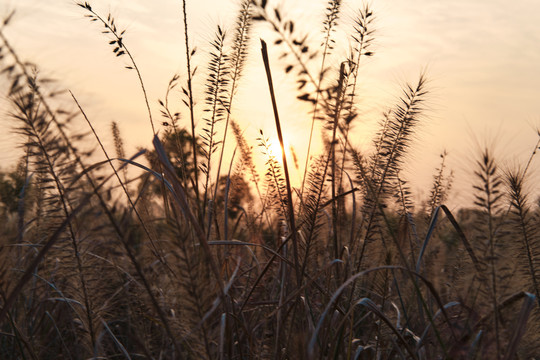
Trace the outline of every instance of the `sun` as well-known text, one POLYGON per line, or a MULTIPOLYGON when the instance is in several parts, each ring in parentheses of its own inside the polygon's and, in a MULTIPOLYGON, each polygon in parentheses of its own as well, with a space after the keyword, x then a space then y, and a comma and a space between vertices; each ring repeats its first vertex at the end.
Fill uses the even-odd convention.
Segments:
POLYGON ((269 147, 269 154, 270 156, 274 156, 280 163, 282 162, 283 152, 281 147, 278 141, 271 143, 269 147))
MULTIPOLYGON (((278 139, 276 139, 270 143, 268 149, 268 155, 274 157, 283 167, 283 150, 281 147, 278 139)), ((296 163, 296 157, 293 153, 294 151, 289 143, 285 137, 284 142, 285 155, 290 169, 293 164, 290 162, 294 160, 296 163)))

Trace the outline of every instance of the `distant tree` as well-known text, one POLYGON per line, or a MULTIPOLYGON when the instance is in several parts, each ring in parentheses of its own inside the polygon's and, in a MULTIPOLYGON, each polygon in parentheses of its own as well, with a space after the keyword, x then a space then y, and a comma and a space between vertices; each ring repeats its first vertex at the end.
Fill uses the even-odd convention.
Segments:
POLYGON ((15 212, 18 207, 20 194, 25 184, 25 166, 24 161, 21 160, 14 169, 5 171, 0 169, 0 210, 8 212, 15 212))
MULTIPOLYGON (((185 129, 174 129, 171 125, 160 139, 169 160, 176 171, 178 177, 189 194, 194 195, 195 179, 196 171, 193 163, 192 144, 192 135, 185 129)), ((231 176, 229 186, 227 186, 228 175, 221 175, 219 178, 218 192, 215 200, 214 211, 222 211, 225 203, 225 193, 228 188, 228 194, 227 200, 228 208, 228 216, 233 219, 237 218, 242 208, 254 200, 250 191, 250 187, 247 181, 243 177, 240 171, 235 171, 231 176)), ((159 169, 156 152, 153 150, 146 153, 147 159, 152 169, 159 169)), ((162 190, 161 186, 157 181, 151 187, 151 191, 155 193, 160 194, 162 190)), ((202 145, 201 140, 198 136, 196 140, 198 155, 202 155, 202 145)), ((195 196, 190 196, 191 200, 195 200, 195 196)))
MULTIPOLYGON (((159 138, 162 144, 169 160, 175 169, 178 177, 182 182, 185 188, 189 191, 193 190, 195 186, 195 167, 193 163, 192 137, 186 129, 179 129, 169 129, 159 138)), ((152 169, 159 169, 158 165, 159 161, 155 151, 151 150, 146 153, 147 159, 152 169)), ((198 154, 202 154, 201 150, 202 146, 198 137, 196 140, 198 154)), ((162 190, 158 184, 153 190, 158 193, 162 190)))
POLYGON ((219 190, 216 201, 218 207, 222 207, 225 203, 225 196, 228 188, 227 200, 228 206, 228 215, 235 220, 243 208, 253 203, 254 202, 254 198, 250 190, 250 185, 240 173, 232 174, 230 178, 226 175, 219 176, 219 190), (228 180, 230 181, 227 188, 228 180))

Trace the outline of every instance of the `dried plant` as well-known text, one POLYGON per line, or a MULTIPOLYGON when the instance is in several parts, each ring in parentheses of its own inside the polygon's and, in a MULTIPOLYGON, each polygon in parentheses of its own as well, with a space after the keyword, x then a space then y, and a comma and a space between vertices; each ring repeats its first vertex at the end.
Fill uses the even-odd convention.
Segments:
POLYGON ((476 163, 473 182, 474 208, 464 204, 455 215, 446 205, 454 180, 443 151, 425 200, 419 199, 407 175, 407 156, 415 140, 422 140, 418 127, 425 117, 428 89, 425 73, 412 85, 405 85, 398 103, 382 114, 380 126, 370 149, 356 150, 353 133, 354 121, 363 113, 359 107, 362 59, 373 55, 374 17, 371 6, 363 6, 353 19, 352 28, 342 33, 343 1, 329 0, 320 23, 321 37, 306 36, 297 20, 288 18, 285 7, 265 0, 242 0, 232 32, 217 26, 204 75, 202 95, 192 84, 198 67, 195 47, 190 42, 186 1, 181 2, 187 67, 171 77, 162 100, 158 100, 163 129, 156 129, 140 69, 126 45, 126 34, 111 15, 102 18, 89 2, 77 3, 88 19, 101 25, 115 56, 125 60, 127 69, 137 74, 152 130, 153 146, 130 157, 125 152, 121 120, 111 124, 111 151, 101 140, 92 118, 72 92, 68 99, 78 111, 66 110, 57 87, 40 76, 35 65, 23 61, 3 31, 12 19, 9 15, 0 27, 0 75, 6 82, 7 109, 25 152, 15 170, 0 170, 0 353, 2 359, 102 358, 339 359, 532 358, 538 354, 539 282, 538 206, 526 177, 539 142, 525 166, 502 173, 490 150, 485 150, 476 163), (272 106, 278 140, 262 129, 255 141, 245 136, 236 95, 248 63, 267 73, 269 95, 260 106, 272 106), (288 126, 280 120, 279 95, 288 95, 308 105, 306 130, 311 127, 306 158, 286 156, 283 139, 288 126), (258 24, 269 26, 275 38, 271 46, 282 55, 272 60, 264 40, 260 54, 249 50, 258 24), (296 84, 296 94, 276 94, 271 73, 278 67, 296 84), (311 144, 319 120, 323 147, 315 155, 311 144), (93 139, 72 130, 80 122, 90 128, 93 139), (237 143, 230 160, 226 144, 231 130, 237 143), (295 185, 288 168, 292 159, 301 179, 295 185), (267 157, 263 165, 256 164, 256 147, 267 157), (281 154, 272 153, 273 144, 279 142, 281 154), (86 149, 100 148, 102 156, 86 149), (349 42, 349 51, 340 51, 349 42))

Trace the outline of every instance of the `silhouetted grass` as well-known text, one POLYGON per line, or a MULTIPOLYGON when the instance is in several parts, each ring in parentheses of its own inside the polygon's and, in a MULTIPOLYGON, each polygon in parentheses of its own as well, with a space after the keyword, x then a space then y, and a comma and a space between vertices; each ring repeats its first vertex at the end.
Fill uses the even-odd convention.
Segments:
POLYGON ((63 108, 33 66, 23 61, 3 31, 10 18, 0 28, 2 79, 8 83, 9 114, 26 152, 16 170, 0 172, 0 326, 0 359, 86 359, 90 358, 207 359, 480 359, 536 358, 540 353, 539 320, 539 263, 538 209, 527 188, 529 164, 502 172, 490 148, 479 154, 471 189, 475 200, 454 214, 444 205, 451 193, 453 174, 447 168, 445 151, 434 174, 428 198, 418 202, 403 175, 406 156, 423 121, 429 89, 426 73, 404 87, 401 97, 383 113, 371 150, 362 153, 355 148, 352 126, 359 113, 356 102, 363 57, 374 56, 371 46, 375 39, 373 11, 367 5, 359 10, 347 39, 337 38, 343 2, 329 0, 318 40, 310 38, 272 2, 243 0, 232 33, 218 26, 213 40, 202 94, 196 94, 192 86, 196 66, 189 43, 187 3, 182 1, 187 63, 185 74, 174 74, 159 105, 164 122, 160 132, 152 115, 142 75, 113 16, 102 16, 87 2, 78 4, 84 15, 102 27, 115 57, 129 57, 128 69, 139 80, 152 130, 153 147, 126 158, 118 123, 111 124, 115 151, 106 150, 92 122, 73 93, 69 99, 75 111, 63 108), (309 104, 310 131, 305 167, 299 188, 292 186, 282 135, 286 131, 271 75, 281 71, 298 84, 291 96, 309 104), (234 103, 241 76, 248 56, 267 74, 269 92, 253 99, 272 107, 282 158, 271 152, 271 138, 261 130, 259 139, 246 139, 234 103), (262 58, 249 42, 260 27, 270 27, 274 40, 262 43, 262 58), (231 129, 237 144, 230 163, 223 163, 226 143, 231 129), (313 155, 312 141, 315 128, 320 128, 323 145, 319 154, 313 155), (93 137, 72 131, 74 121, 88 126, 93 137), (266 158, 264 165, 254 163, 255 145, 266 158), (336 42, 351 43, 349 53, 338 53, 336 42), (266 47, 276 47, 284 56, 270 59, 266 47), (79 150, 87 146, 101 150, 101 162, 93 152, 79 150), (204 123, 197 128, 198 106, 204 123), (170 110, 177 105, 185 107, 180 112, 170 110))

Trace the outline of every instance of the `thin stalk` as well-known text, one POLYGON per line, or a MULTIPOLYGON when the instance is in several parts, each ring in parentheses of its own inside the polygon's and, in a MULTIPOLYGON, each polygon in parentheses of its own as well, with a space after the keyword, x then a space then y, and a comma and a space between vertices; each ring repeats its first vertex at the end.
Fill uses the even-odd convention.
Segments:
MULTIPOLYGON (((143 95, 153 135, 157 134, 156 133, 155 127, 152 114, 150 107, 147 93, 141 73, 133 57, 128 48, 123 45, 122 49, 129 58, 133 68, 136 72, 143 95)), ((121 35, 118 34, 116 30, 111 27, 102 17, 88 7, 85 7, 97 18, 98 18, 111 33, 115 37, 117 41, 122 41, 121 35)))
POLYGON ((292 200, 292 193, 288 168, 282 133, 281 128, 277 106, 273 85, 270 66, 267 49, 265 41, 261 39, 261 50, 266 72, 270 93, 278 137, 282 151, 282 158, 286 182, 287 192, 288 212, 293 245, 293 252, 295 268, 295 272, 297 277, 297 285, 300 286, 302 281, 300 272, 299 263, 297 239, 294 212, 294 208, 292 200))
POLYGON ((198 149, 196 141, 196 137, 194 115, 193 93, 192 84, 191 59, 189 47, 188 26, 187 21, 186 0, 183 0, 183 11, 184 33, 186 53, 186 61, 188 81, 188 93, 190 116, 192 136, 192 146, 194 166, 195 189, 195 193, 198 212, 199 214, 201 213, 200 204, 200 199, 198 177, 198 168, 197 153, 198 149))
MULTIPOLYGON (((336 199, 336 165, 335 150, 337 130, 342 106, 342 102, 341 98, 343 91, 343 86, 345 75, 345 63, 343 62, 340 68, 340 75, 336 100, 332 138, 331 147, 331 155, 332 161, 331 165, 332 177, 332 199, 336 199)), ((338 214, 338 206, 337 201, 332 201, 332 208, 333 219, 332 223, 333 229, 334 253, 334 258, 339 258, 338 228, 337 224, 338 214)))
MULTIPOLYGON (((125 67, 131 70, 135 70, 143 95, 152 131, 153 136, 156 136, 156 131, 146 89, 140 70, 128 48, 124 45, 122 37, 125 31, 125 30, 119 33, 113 19, 109 22, 102 18, 99 14, 94 11, 88 2, 83 3, 78 3, 79 6, 89 11, 92 15, 86 15, 93 21, 97 20, 103 24, 106 29, 105 33, 111 33, 114 37, 115 40, 111 41, 110 44, 115 44, 116 47, 115 52, 117 57, 125 53, 129 58, 132 65, 125 67), (117 49, 120 49, 117 53, 117 49)), ((166 216, 166 218, 169 218, 169 211, 168 202, 166 196, 165 186, 162 182, 161 187, 163 199, 163 204, 166 216)), ((160 173, 164 172, 160 163, 159 168, 160 173)))
POLYGON ((235 60, 232 68, 234 69, 228 104, 225 108, 227 112, 223 138, 221 145, 221 151, 217 171, 217 178, 213 198, 214 202, 216 200, 222 163, 227 137, 229 124, 235 91, 241 72, 244 49, 245 49, 245 43, 248 37, 249 21, 250 14, 249 13, 250 2, 248 2, 244 5, 246 8, 242 15, 241 26, 236 40, 239 45, 233 60, 235 60))
MULTIPOLYGON (((493 297, 492 302, 494 309, 494 315, 495 331, 497 350, 497 358, 500 358, 501 353, 500 332, 500 328, 499 330, 501 320, 499 311, 497 311, 497 301, 498 297, 497 284, 495 257, 495 224, 493 224, 492 204, 491 197, 491 192, 487 192, 487 199, 488 209, 487 207, 488 215, 488 225, 490 261, 489 262, 490 266, 490 270, 492 290, 493 297)), ((488 185, 491 178, 487 177, 488 185)))
POLYGON ((307 152, 305 165, 300 194, 300 198, 303 198, 303 194, 306 180, 313 135, 314 126, 317 115, 321 86, 324 74, 324 68, 328 51, 330 40, 330 36, 337 17, 340 1, 336 1, 333 5, 330 19, 326 21, 328 21, 328 26, 326 30, 325 41, 324 45, 323 52, 319 74, 319 77, 316 88, 316 97, 314 105, 312 121, 311 125, 307 152))
POLYGON ((229 230, 228 221, 228 208, 230 185, 231 174, 235 156, 236 154, 237 148, 235 148, 233 153, 231 162, 230 164, 228 173, 224 199, 224 208, 225 206, 224 213, 225 218, 224 221, 224 239, 229 241, 228 236, 228 228, 229 230))

